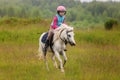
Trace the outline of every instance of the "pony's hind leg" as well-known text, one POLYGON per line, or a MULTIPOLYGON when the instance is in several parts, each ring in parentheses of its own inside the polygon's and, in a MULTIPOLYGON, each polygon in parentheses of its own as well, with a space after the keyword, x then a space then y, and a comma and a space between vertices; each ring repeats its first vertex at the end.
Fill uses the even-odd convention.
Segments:
POLYGON ((57 63, 55 59, 55 54, 53 52, 52 57, 52 59, 54 63, 54 65, 57 69, 58 67, 57 63))
POLYGON ((48 63, 46 57, 46 53, 42 54, 44 55, 44 61, 46 65, 47 70, 49 71, 48 63))
POLYGON ((49 71, 48 63, 46 57, 46 55, 44 55, 44 59, 47 70, 49 71))
POLYGON ((45 64, 48 71, 49 71, 48 63, 46 58, 46 54, 44 54, 43 50, 44 49, 40 46, 38 50, 38 54, 39 60, 44 59, 45 64))

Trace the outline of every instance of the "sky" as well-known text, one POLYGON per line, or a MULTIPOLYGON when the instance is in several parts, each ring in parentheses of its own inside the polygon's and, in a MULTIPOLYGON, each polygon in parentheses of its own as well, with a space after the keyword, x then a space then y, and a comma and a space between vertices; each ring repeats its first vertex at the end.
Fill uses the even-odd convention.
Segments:
MULTIPOLYGON (((104 2, 109 1, 113 1, 120 2, 120 0, 95 0, 98 1, 104 2)), ((92 0, 79 0, 82 2, 90 2, 94 0, 92 0)))

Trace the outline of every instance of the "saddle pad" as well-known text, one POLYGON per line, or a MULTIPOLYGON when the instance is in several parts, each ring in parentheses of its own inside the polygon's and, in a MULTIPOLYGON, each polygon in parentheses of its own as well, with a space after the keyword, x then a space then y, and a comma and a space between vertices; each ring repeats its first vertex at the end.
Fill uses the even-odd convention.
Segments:
POLYGON ((43 36, 41 40, 44 44, 45 43, 48 35, 48 32, 46 32, 43 36))

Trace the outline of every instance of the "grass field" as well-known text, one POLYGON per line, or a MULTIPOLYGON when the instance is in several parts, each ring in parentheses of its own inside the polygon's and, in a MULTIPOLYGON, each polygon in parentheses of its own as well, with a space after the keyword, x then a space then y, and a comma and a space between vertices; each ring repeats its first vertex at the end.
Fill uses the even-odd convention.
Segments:
POLYGON ((120 31, 115 31, 95 30, 91 30, 89 31, 85 30, 81 30, 75 29, 75 39, 77 44, 74 48, 68 45, 67 46, 68 51, 66 52, 68 59, 68 60, 65 66, 65 73, 61 73, 59 69, 54 68, 53 63, 51 59, 51 55, 49 52, 47 58, 48 56, 48 61, 50 69, 50 71, 48 72, 43 61, 38 60, 37 54, 38 46, 38 41, 40 34, 36 33, 41 33, 48 30, 48 24, 41 23, 41 24, 20 25, 0 25, 0 80, 120 80, 120 31))

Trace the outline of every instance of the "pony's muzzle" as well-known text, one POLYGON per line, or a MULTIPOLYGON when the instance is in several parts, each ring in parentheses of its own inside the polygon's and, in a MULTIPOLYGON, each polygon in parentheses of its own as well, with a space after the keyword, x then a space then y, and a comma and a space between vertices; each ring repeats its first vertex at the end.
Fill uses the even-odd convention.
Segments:
POLYGON ((75 46, 77 44, 74 43, 71 45, 75 46))
POLYGON ((77 44, 74 43, 70 43, 71 46, 75 46, 77 44))

